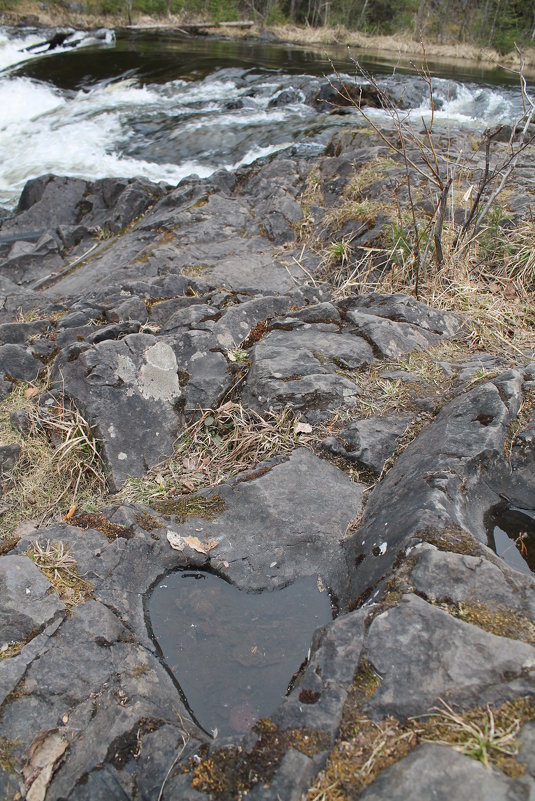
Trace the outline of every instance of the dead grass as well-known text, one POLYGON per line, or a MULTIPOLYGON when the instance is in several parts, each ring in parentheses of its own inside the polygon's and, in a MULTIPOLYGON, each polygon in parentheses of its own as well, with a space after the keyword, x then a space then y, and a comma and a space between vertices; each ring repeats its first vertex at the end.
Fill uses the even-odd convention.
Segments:
POLYGON ((350 702, 346 706, 339 737, 328 758, 325 770, 321 772, 303 801, 349 801, 357 796, 386 768, 402 759, 420 742, 441 743, 483 763, 486 767, 495 766, 510 776, 521 776, 526 767, 517 761, 518 748, 517 738, 523 723, 535 718, 535 707, 531 698, 507 702, 498 708, 480 707, 468 710, 460 710, 443 701, 426 715, 409 719, 404 724, 392 716, 380 721, 373 721, 363 714, 359 704, 355 704, 350 695, 350 702))
POLYGON ((39 407, 36 399, 45 386, 29 386, 20 384, 0 405, 0 438, 3 443, 16 443, 21 449, 20 460, 5 478, 1 517, 3 538, 10 538, 21 520, 31 520, 37 527, 48 521, 71 515, 78 504, 85 500, 97 498, 105 493, 105 480, 102 463, 95 440, 87 422, 79 412, 58 402, 49 407, 39 407), (27 433, 22 433, 11 425, 10 414, 15 411, 26 413, 27 433))
POLYGON ((28 549, 26 553, 48 579, 68 609, 88 600, 92 595, 92 585, 79 574, 77 563, 66 545, 62 541, 53 543, 48 540, 43 543, 37 539, 28 549))
MULTIPOLYGON (((482 267, 477 257, 477 243, 473 243, 470 249, 462 255, 448 254, 441 270, 429 269, 426 275, 420 278, 418 300, 433 307, 461 313, 465 318, 468 329, 463 339, 464 345, 472 352, 477 351, 517 357, 527 357, 535 352, 535 307, 532 301, 534 280, 533 254, 527 259, 527 250, 522 251, 522 258, 510 258, 508 265, 504 261, 500 271, 491 275, 487 266, 482 267)), ((415 294, 414 271, 410 256, 395 257, 385 248, 369 248, 357 261, 342 261, 333 264, 332 259, 325 258, 319 271, 314 277, 314 283, 324 281, 331 286, 336 300, 356 294, 364 294, 375 291, 388 294, 399 292, 415 294), (382 262, 384 268, 377 270, 377 262, 382 262)))
POLYGON ((147 503, 179 493, 190 493, 202 488, 215 486, 273 456, 291 452, 297 446, 311 446, 312 437, 299 431, 298 420, 291 410, 263 415, 252 410, 246 409, 240 404, 230 400, 218 408, 204 410, 198 419, 185 429, 178 440, 173 458, 152 470, 144 478, 130 478, 119 495, 125 500, 147 503))

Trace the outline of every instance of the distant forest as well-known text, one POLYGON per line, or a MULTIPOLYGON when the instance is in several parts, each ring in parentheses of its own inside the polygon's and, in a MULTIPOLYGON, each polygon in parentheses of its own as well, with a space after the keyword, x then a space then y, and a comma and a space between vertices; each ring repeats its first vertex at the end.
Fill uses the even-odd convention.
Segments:
MULTIPOLYGON (((67 11, 132 16, 141 13, 157 16, 173 14, 180 14, 185 17, 201 17, 213 20, 230 20, 249 17, 264 25, 289 22, 317 27, 342 25, 349 29, 378 34, 392 34, 403 31, 418 37, 443 43, 468 43, 495 48, 502 53, 509 52, 516 45, 535 45, 535 0, 43 0, 41 7, 62 7, 67 11)), ((17 0, 0 0, 0 9, 17 9, 17 0)))

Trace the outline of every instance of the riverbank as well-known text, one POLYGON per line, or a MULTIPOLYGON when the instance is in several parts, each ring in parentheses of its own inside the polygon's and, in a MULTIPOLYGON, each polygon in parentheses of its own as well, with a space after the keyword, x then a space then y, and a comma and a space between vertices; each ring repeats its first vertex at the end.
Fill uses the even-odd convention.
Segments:
MULTIPOLYGON (((286 24, 261 27, 257 24, 242 29, 222 27, 215 22, 213 26, 203 31, 211 35, 238 38, 271 38, 283 43, 295 44, 312 49, 320 50, 325 47, 340 46, 407 59, 415 59, 421 62, 423 54, 422 42, 405 33, 390 36, 374 35, 349 30, 343 26, 313 28, 286 24)), ((111 15, 101 16, 84 14, 51 8, 44 10, 35 2, 23 0, 16 10, 4 11, 0 16, 1 23, 12 25, 67 26, 86 29, 98 27, 174 30, 181 31, 194 23, 206 24, 206 19, 187 19, 181 16, 157 17, 135 14, 130 27, 124 15, 118 16, 111 15)), ((493 49, 466 44, 425 41, 424 46, 426 59, 448 63, 472 65, 489 69, 501 67, 514 71, 520 70, 521 64, 518 52, 514 51, 503 55, 493 49)), ((522 56, 525 75, 535 75, 535 47, 523 49, 522 56)))

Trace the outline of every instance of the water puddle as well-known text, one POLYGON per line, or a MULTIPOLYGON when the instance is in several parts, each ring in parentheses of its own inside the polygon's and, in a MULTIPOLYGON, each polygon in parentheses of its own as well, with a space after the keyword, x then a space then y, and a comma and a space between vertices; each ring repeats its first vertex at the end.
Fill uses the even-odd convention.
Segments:
POLYGON ((522 509, 515 507, 510 507, 503 509, 494 509, 490 516, 487 530, 489 546, 512 567, 523 573, 530 574, 535 572, 535 510, 522 509))
POLYGON ((293 675, 306 658, 314 630, 332 619, 331 603, 327 591, 319 592, 316 577, 306 577, 281 590, 261 593, 243 592, 215 575, 200 571, 176 571, 159 580, 148 599, 146 609, 154 639, 180 687, 191 712, 198 723, 209 732, 217 731, 219 736, 242 734, 250 729, 257 720, 273 712, 282 699, 293 675))

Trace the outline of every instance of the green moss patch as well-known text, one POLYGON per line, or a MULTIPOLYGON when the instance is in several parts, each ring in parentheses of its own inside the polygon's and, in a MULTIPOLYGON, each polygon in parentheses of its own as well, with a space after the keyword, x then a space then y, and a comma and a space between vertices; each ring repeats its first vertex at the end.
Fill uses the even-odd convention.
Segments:
POLYGON ((480 548, 478 543, 473 536, 466 531, 456 526, 447 526, 443 529, 427 528, 415 535, 416 538, 435 546, 439 550, 467 555, 476 556, 480 554, 480 548))
POLYGON ((202 496, 182 496, 178 498, 174 498, 156 499, 151 502, 151 506, 157 511, 163 514, 176 516, 179 521, 183 522, 190 517, 199 517, 205 519, 212 519, 225 510, 225 505, 220 493, 208 497, 202 496))
POLYGON ((447 611, 451 614, 465 622, 475 625, 495 635, 523 641, 528 643, 535 644, 535 624, 528 618, 502 605, 491 605, 480 602, 463 602, 455 604, 447 604, 447 611))
POLYGON ((210 752, 207 745, 199 752, 200 762, 191 759, 182 767, 182 771, 191 775, 193 787, 218 799, 240 799, 247 794, 250 789, 259 783, 269 784, 288 749, 297 750, 311 757, 331 747, 330 737, 324 733, 313 730, 297 728, 281 729, 268 719, 258 721, 253 730, 257 736, 256 744, 249 750, 233 746, 210 752))
POLYGON ((15 741, 11 741, 0 735, 0 767, 3 772, 14 774, 17 768, 16 754, 18 743, 15 741))

